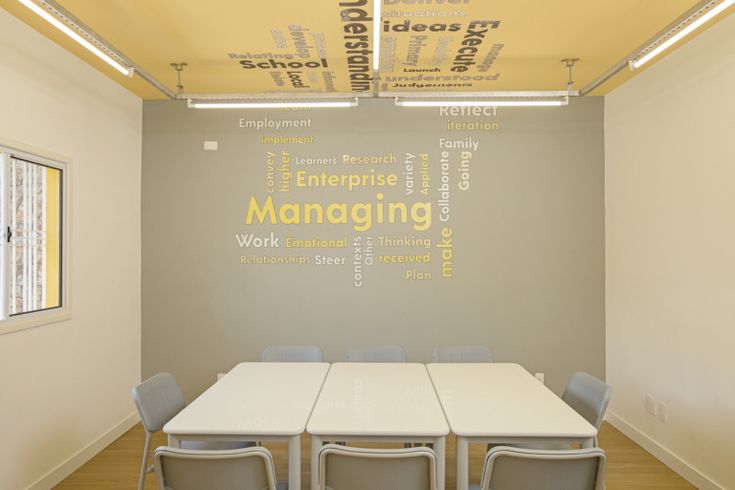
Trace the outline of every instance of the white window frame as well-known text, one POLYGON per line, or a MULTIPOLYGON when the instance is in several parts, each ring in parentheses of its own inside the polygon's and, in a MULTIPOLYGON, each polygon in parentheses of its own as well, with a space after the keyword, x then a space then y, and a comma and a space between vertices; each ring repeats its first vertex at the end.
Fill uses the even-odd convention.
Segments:
POLYGON ((61 201, 60 286, 61 306, 0 319, 0 335, 59 322, 71 319, 70 262, 69 258, 70 242, 70 184, 71 159, 15 142, 0 138, 0 160, 5 171, 3 181, 5 185, 0 190, 0 242, 0 260, 4 260, 4 266, 0 272, 0 280, 4 285, 1 300, 3 304, 2 310, 7 310, 9 293, 10 267, 10 256, 6 233, 7 227, 10 220, 10 207, 6 201, 6 195, 9 190, 10 157, 13 156, 25 160, 61 170, 61 201))

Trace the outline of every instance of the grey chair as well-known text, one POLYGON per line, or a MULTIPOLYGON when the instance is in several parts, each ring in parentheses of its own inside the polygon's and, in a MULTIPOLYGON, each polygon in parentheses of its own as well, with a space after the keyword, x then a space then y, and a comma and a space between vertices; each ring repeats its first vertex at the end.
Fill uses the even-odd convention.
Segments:
POLYGON ((330 444, 323 447, 319 453, 319 490, 384 490, 389 489, 412 490, 436 490, 436 456, 433 450, 424 447, 405 449, 371 449, 341 446, 330 444))
POLYGON ((480 485, 470 485, 470 490, 603 490, 606 466, 606 455, 602 449, 596 448, 562 451, 536 450, 499 446, 489 451, 485 458, 482 479, 480 485))
MULTIPOLYGON (((611 387, 597 378, 589 374, 582 372, 577 372, 572 375, 564 392, 562 398, 567 404, 583 417, 592 425, 599 430, 611 397, 611 387)), ((595 438, 595 445, 597 445, 597 438, 595 438)))
POLYGON ((261 362, 323 362, 323 356, 321 348, 315 345, 275 345, 266 347, 262 353, 261 362))
POLYGON ((361 346, 351 347, 346 350, 345 358, 345 362, 387 363, 397 363, 406 362, 406 351, 400 345, 383 345, 381 346, 361 346))
POLYGON ((201 490, 205 489, 222 490, 274 490, 287 488, 286 482, 277 486, 274 466, 271 454, 266 448, 256 447, 231 450, 209 451, 186 450, 167 447, 158 447, 154 454, 154 464, 157 483, 159 490, 201 490))
MULTIPOLYGON (((584 418, 599 431, 608 405, 611 397, 611 387, 592 375, 582 372, 577 372, 572 375, 562 396, 562 400, 584 418)), ((518 444, 514 447, 532 449, 563 450, 571 449, 572 445, 564 443, 548 444, 537 443, 535 444, 518 444)), ((598 439, 595 435, 594 446, 598 446, 598 439)), ((494 446, 488 444, 488 449, 494 446)))
MULTIPOLYGON (((185 407, 183 395, 172 373, 162 372, 151 377, 132 389, 132 396, 141 420, 146 436, 139 480, 138 489, 143 490, 145 482, 145 475, 153 471, 153 466, 148 465, 152 434, 161 431, 163 426, 185 407)), ((246 442, 221 442, 199 441, 183 441, 181 446, 187 449, 197 449, 201 450, 242 448, 253 444, 246 442)))
POLYGON ((465 346, 441 346, 433 348, 432 358, 432 362, 437 363, 492 363, 494 360, 491 350, 485 346, 477 345, 467 345, 465 346))

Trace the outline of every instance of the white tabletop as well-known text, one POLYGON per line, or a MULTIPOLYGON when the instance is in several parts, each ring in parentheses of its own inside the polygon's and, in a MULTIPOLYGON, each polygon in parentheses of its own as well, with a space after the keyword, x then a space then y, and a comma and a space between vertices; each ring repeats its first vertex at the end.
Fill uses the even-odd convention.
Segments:
POLYGON ((178 435, 205 435, 294 436, 303 432, 329 368, 329 363, 257 363, 240 363, 178 414, 164 426, 164 433, 178 435))
POLYGON ((481 364, 428 364, 427 368, 452 431, 458 436, 469 437, 490 437, 569 438, 590 438, 596 436, 597 430, 562 400, 518 364, 485 363, 481 364))
POLYGON ((390 437, 411 436, 442 437, 449 433, 449 428, 424 365, 408 363, 337 363, 332 365, 307 427, 309 433, 322 436, 386 436, 390 437))

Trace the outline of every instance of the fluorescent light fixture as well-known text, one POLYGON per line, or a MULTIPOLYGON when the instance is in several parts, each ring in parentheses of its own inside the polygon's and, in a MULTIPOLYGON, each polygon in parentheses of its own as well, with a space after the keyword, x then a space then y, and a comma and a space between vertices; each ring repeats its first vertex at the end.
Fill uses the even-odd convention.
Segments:
POLYGON ((21 3, 78 43, 97 56, 121 73, 127 76, 132 76, 134 70, 130 67, 124 66, 104 52, 66 25, 31 0, 17 0, 21 3))
POLYGON ((474 100, 462 99, 454 100, 450 99, 440 100, 410 100, 395 98, 395 105, 403 107, 555 107, 568 105, 568 98, 546 100, 542 99, 532 100, 474 100))
POLYGON ((376 71, 379 69, 380 50, 381 22, 381 4, 383 0, 373 0, 373 70, 376 71))
POLYGON ((198 100, 188 99, 188 107, 196 109, 267 109, 290 108, 339 108, 354 107, 358 105, 358 98, 347 100, 303 100, 281 101, 264 101, 252 100, 230 101, 204 100, 198 100))
POLYGON ((637 69, 701 26, 731 6, 735 4, 735 0, 725 0, 695 20, 684 28, 680 30, 660 44, 656 45, 660 39, 655 42, 642 51, 647 53, 641 57, 630 60, 630 65, 633 69, 637 69))

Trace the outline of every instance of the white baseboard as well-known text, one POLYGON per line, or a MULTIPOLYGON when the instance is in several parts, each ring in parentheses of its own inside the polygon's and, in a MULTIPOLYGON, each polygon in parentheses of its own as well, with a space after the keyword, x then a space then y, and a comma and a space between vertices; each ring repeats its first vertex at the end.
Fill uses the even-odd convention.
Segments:
POLYGON ((699 489, 702 490, 725 490, 725 488, 709 478, 696 468, 691 465, 635 427, 624 419, 612 412, 608 411, 605 419, 613 426, 646 450, 670 468, 699 489))
POLYGON ((43 476, 27 487, 27 490, 47 490, 52 488, 78 469, 140 421, 138 414, 134 412, 116 424, 106 432, 43 476))

